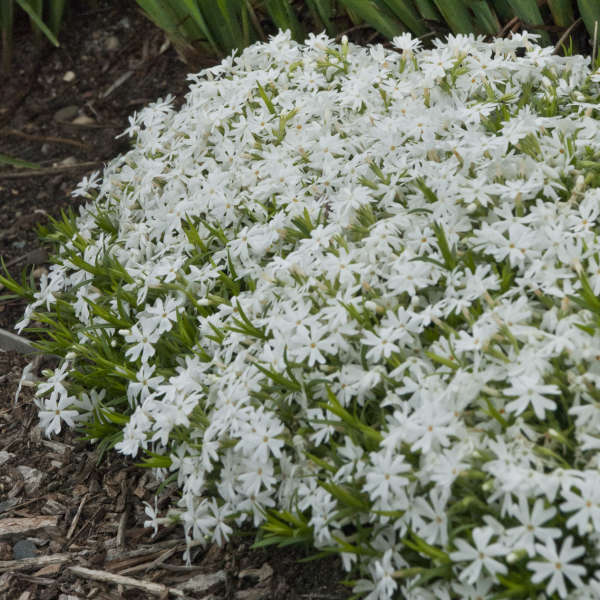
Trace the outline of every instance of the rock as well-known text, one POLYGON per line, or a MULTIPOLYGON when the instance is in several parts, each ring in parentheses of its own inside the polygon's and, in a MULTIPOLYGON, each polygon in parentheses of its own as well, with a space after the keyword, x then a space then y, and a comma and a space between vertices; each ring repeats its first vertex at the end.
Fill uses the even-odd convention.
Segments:
POLYGON ((263 583, 263 582, 272 577, 274 571, 272 567, 268 563, 264 563, 260 569, 253 568, 245 569, 239 572, 238 576, 240 579, 247 578, 257 579, 259 584, 263 583))
POLYGON ((59 122, 70 121, 77 116, 79 111, 79 107, 74 105, 70 105, 62 108, 57 111, 54 115, 54 120, 59 122))
POLYGON ((86 125, 95 124, 96 122, 94 119, 86 115, 81 115, 72 120, 72 123, 76 125, 86 125))
POLYGON ((44 477, 44 473, 36 469, 23 465, 15 467, 16 469, 23 477, 25 485, 26 495, 31 496, 35 494, 39 488, 44 477))
POLYGON ((13 547, 13 559, 18 560, 26 558, 32 558, 36 556, 37 550, 36 546, 31 540, 27 539, 22 539, 15 543, 13 547))
POLYGON ((0 465, 2 465, 15 456, 15 454, 2 450, 0 452, 0 465))
POLYGON ((54 166, 59 167, 68 167, 73 166, 77 164, 77 160, 74 156, 70 156, 54 164, 54 166))
POLYGON ((206 592, 216 585, 225 583, 227 578, 225 570, 220 570, 214 573, 200 574, 195 576, 177 586, 177 589, 184 591, 198 593, 206 592))
POLYGON ((66 82, 72 82, 75 78, 76 77, 74 72, 72 71, 68 71, 64 74, 63 79, 66 82))
POLYGON ((113 35, 108 37, 105 41, 104 45, 107 51, 113 51, 119 48, 120 44, 119 39, 115 36, 113 35))
POLYGON ((12 498, 5 501, 0 502, 0 514, 9 510, 14 506, 20 503, 20 500, 16 498, 12 498))

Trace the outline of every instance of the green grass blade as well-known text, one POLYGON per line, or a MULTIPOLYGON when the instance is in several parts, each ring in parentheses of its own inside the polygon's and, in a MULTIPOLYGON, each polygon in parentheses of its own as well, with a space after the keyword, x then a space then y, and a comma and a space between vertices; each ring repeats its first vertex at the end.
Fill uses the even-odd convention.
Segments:
POLYGON ((596 0, 577 0, 577 3, 581 17, 582 17, 587 30, 591 38, 594 39, 595 29, 596 27, 596 35, 600 37, 600 3, 596 0), (594 24, 598 22, 598 26, 594 24))
POLYGON ((551 12, 554 22, 561 27, 567 27, 571 25, 575 19, 573 11, 573 6, 571 0, 547 0, 547 3, 551 12))
MULTIPOLYGON (((242 29, 239 19, 237 18, 240 13, 240 4, 234 0, 217 0, 217 4, 220 13, 214 13, 213 24, 218 29, 220 24, 225 26, 220 27, 223 45, 229 50, 234 48, 238 48, 243 45, 242 38, 242 29)), ((214 0, 208 0, 203 3, 207 10, 210 7, 215 8, 214 0)))
POLYGON ((277 27, 283 31, 290 29, 293 39, 300 42, 305 39, 305 32, 290 4, 287 0, 266 0, 265 7, 270 17, 277 27))
POLYGON ((416 8, 422 18, 426 20, 437 21, 441 21, 441 16, 439 12, 436 8, 432 0, 414 0, 416 8))
POLYGON ((477 32, 492 35, 497 34, 501 29, 501 24, 496 14, 486 0, 474 0, 470 7, 472 11, 477 32))
POLYGON ((40 166, 39 164, 26 161, 8 156, 9 155, 0 154, 0 164, 5 164, 20 168, 38 169, 40 166))
POLYGON ((474 32, 475 27, 468 9, 462 0, 433 0, 444 20, 454 34, 474 32))
POLYGON ((60 45, 56 37, 45 24, 40 16, 36 11, 35 8, 30 5, 30 3, 25 0, 16 0, 19 5, 29 16, 32 21, 35 25, 49 40, 54 46, 59 47, 60 45))
MULTIPOLYGON (((528 25, 544 25, 543 19, 537 4, 536 0, 508 0, 509 3, 514 12, 514 16, 516 16, 528 25)), ((535 30, 531 32, 541 34, 541 42, 544 44, 549 44, 550 40, 548 32, 535 30)))
POLYGON ((218 46, 216 41, 213 36, 210 28, 198 6, 195 0, 183 0, 189 14, 198 28, 202 33, 203 36, 208 42, 216 54, 222 54, 222 49, 218 46))
POLYGON ((383 12, 378 4, 372 0, 338 0, 344 7, 389 39, 401 34, 407 30, 399 23, 383 12))
POLYGON ((12 0, 8 0, 4 1, 0 1, 0 28, 2 44, 2 67, 4 74, 9 72, 12 55, 13 35, 14 7, 12 0))
POLYGON ((317 31, 321 31, 325 28, 329 36, 334 36, 337 32, 331 21, 331 17, 333 16, 333 8, 331 0, 306 0, 307 5, 315 23, 317 31))
POLYGON ((55 34, 53 35, 58 36, 62 23, 63 19, 64 11, 66 4, 66 0, 49 0, 48 16, 47 20, 50 30, 55 34))
POLYGON ((494 9, 503 23, 508 21, 515 16, 514 12, 509 3, 509 0, 493 0, 494 9))
POLYGON ((418 36, 425 34, 427 30, 423 23, 422 19, 419 15, 410 1, 407 2, 402 0, 382 0, 392 14, 393 14, 406 26, 409 31, 418 36))

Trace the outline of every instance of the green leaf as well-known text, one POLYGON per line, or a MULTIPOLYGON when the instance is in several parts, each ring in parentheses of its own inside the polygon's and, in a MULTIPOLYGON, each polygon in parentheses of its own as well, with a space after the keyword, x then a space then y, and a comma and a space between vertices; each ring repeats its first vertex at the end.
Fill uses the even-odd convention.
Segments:
POLYGON ((462 0, 434 0, 436 6, 447 24, 454 33, 470 33, 474 31, 474 27, 471 14, 465 5, 462 0))
POLYGON ((29 16, 33 22, 44 34, 54 46, 59 47, 60 45, 57 39, 50 29, 46 25, 43 21, 40 16, 30 4, 27 0, 15 0, 19 5, 29 16))
POLYGON ((382 0, 382 3, 386 5, 390 12, 398 18, 411 33, 417 36, 424 35, 427 31, 422 19, 410 1, 398 0, 382 0))
POLYGON ((372 0, 339 0, 340 4, 350 11, 354 12, 357 16, 386 37, 391 39, 407 30, 397 21, 390 16, 387 11, 383 11, 378 3, 372 0))
MULTIPOLYGON (((536 0, 507 0, 515 15, 524 22, 526 26, 537 25, 545 25, 536 0)), ((548 33, 544 31, 535 31, 535 33, 541 34, 540 41, 544 44, 550 44, 550 39, 548 33)))
POLYGON ((20 168, 36 169, 41 168, 39 164, 26 161, 16 158, 11 157, 4 154, 0 154, 0 164, 6 164, 20 168))
MULTIPOLYGON (((598 39, 600 36, 600 3, 596 0, 577 0, 577 4, 578 8, 587 30, 592 40, 595 40, 596 46, 594 50, 597 52, 598 46, 598 39)), ((598 53, 597 55, 592 57, 593 60, 598 58, 598 53)))

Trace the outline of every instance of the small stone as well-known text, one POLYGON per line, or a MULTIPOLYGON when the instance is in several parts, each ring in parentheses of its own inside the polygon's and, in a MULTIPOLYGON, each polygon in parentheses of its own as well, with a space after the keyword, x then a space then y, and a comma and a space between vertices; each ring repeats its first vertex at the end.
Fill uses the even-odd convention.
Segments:
POLYGON ((2 450, 0 452, 0 465, 1 465, 9 461, 9 460, 15 456, 15 454, 2 450))
POLYGON ((54 120, 59 122, 70 121, 76 117, 79 111, 79 107, 74 105, 70 105, 62 108, 57 111, 54 115, 54 120))
POLYGON ((15 543, 13 547, 13 560, 20 560, 26 558, 31 558, 36 556, 37 550, 36 546, 31 540, 27 539, 23 539, 15 543))
POLYGON ((0 514, 9 510, 16 505, 20 503, 19 499, 16 498, 12 498, 5 501, 0 502, 0 514))
POLYGON ((177 589, 190 592, 201 593, 209 590, 218 584, 225 583, 227 578, 225 570, 220 570, 214 573, 200 574, 195 576, 177 586, 177 589))
POLYGON ((78 125, 87 125, 94 124, 96 121, 92 118, 86 115, 81 115, 72 120, 72 123, 78 125))
POLYGON ((64 74, 63 79, 66 82, 72 82, 75 78, 76 77, 74 72, 72 71, 68 71, 64 74))
POLYGON ((34 279, 39 279, 42 275, 47 274, 48 274, 48 270, 45 266, 41 266, 36 268, 32 271, 32 277, 33 275, 34 279))
POLYGON ((106 50, 110 51, 114 51, 115 50, 119 47, 120 43, 117 37, 113 35, 114 36, 109 36, 105 41, 105 46, 106 50))
POLYGON ((39 488, 44 477, 44 473, 36 469, 23 465, 15 467, 16 469, 23 477, 25 485, 26 495, 31 496, 35 494, 39 488))
POLYGON ((68 167, 73 166, 77 164, 77 160, 74 156, 70 156, 54 164, 54 166, 59 167, 68 167))

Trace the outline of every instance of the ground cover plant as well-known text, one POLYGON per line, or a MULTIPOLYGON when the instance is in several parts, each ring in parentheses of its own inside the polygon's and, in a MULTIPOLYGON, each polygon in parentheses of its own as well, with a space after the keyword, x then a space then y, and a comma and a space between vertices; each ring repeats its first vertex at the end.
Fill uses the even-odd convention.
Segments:
POLYGON ((63 424, 81 426, 92 441, 143 461, 162 478, 179 482, 182 499, 164 515, 147 506, 150 525, 179 520, 190 544, 226 540, 236 526, 259 527, 257 544, 303 543, 321 555, 340 553, 356 596, 371 598, 600 598, 598 442, 599 438, 600 262, 597 240, 600 203, 598 102, 600 70, 583 56, 557 57, 526 33, 488 43, 472 36, 453 36, 425 51, 409 34, 394 39, 394 49, 359 47, 312 34, 302 46, 283 33, 195 76, 184 106, 177 112, 166 98, 134 115, 126 132, 135 141, 132 149, 80 184, 75 193, 90 199, 78 216, 67 215, 43 234, 56 247, 55 263, 37 290, 2 277, 3 284, 31 300, 20 326, 41 336, 40 349, 64 358, 38 387, 36 401, 46 434, 59 433, 63 424))

